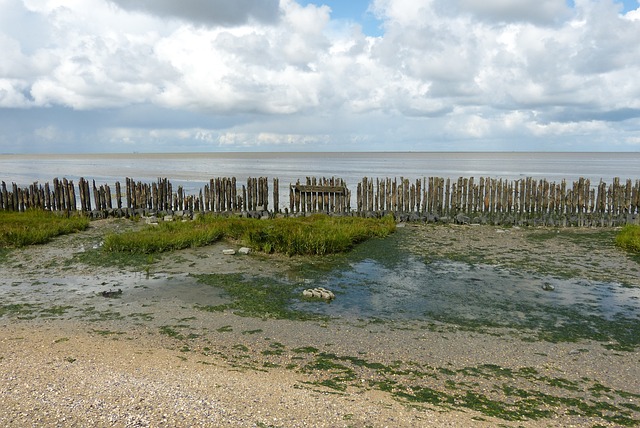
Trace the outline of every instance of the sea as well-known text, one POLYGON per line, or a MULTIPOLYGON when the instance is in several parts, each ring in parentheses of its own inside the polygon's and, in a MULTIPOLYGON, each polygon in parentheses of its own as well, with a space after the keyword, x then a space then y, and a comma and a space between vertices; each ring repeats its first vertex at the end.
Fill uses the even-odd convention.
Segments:
POLYGON ((456 179, 460 177, 483 177, 517 179, 527 177, 552 181, 573 180, 583 177, 596 183, 602 180, 610 184, 614 177, 637 179, 640 175, 640 152, 465 152, 267 152, 237 152, 233 153, 171 153, 153 154, 141 153, 117 154, 0 154, 0 180, 24 186, 37 182, 44 183, 57 177, 77 181, 81 176, 102 185, 123 182, 127 176, 137 181, 152 182, 163 176, 182 185, 187 190, 198 190, 215 177, 234 177, 242 183, 249 177, 279 178, 281 185, 292 184, 307 177, 340 177, 350 186, 354 186, 364 177, 374 178, 399 177, 414 179, 433 176, 456 179))

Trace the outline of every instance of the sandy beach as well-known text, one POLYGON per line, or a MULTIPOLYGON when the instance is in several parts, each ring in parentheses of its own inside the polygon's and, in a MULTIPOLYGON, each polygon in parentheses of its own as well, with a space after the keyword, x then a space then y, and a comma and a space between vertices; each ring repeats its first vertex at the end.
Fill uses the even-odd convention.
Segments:
MULTIPOLYGON (((224 256, 221 250, 238 244, 226 243, 168 254, 144 267, 101 266, 85 262, 78 255, 95 251, 105 233, 139 226, 128 221, 95 221, 88 231, 55 239, 51 244, 12 251, 1 258, 0 275, 3 299, 0 321, 0 423, 4 426, 238 426, 243 427, 490 426, 528 427, 567 426, 632 426, 640 423, 640 355, 636 348, 625 348, 613 339, 541 340, 530 332, 503 326, 477 326, 409 319, 390 322, 364 318, 313 318, 308 320, 245 316, 236 309, 202 310, 227 304, 231 297, 216 288, 197 284, 197 274, 232 275, 250 270, 266 278, 295 276, 300 266, 314 260, 259 254, 224 256), (116 298, 104 298, 101 291, 123 289, 116 298)), ((450 226, 408 225, 400 230, 402 242, 414 254, 426 259, 453 256, 513 269, 545 269, 547 275, 575 275, 594 282, 615 280, 637 290, 639 262, 611 246, 589 247, 600 240, 601 230, 500 229, 487 226, 450 226)))

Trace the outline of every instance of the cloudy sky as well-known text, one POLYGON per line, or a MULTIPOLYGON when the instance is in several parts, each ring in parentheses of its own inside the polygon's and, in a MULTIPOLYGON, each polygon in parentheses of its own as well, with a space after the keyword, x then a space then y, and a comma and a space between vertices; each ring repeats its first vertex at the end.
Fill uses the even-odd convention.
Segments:
POLYGON ((0 153, 271 151, 484 150, 640 151, 640 4, 633 0, 275 0, 0 0, 0 153))

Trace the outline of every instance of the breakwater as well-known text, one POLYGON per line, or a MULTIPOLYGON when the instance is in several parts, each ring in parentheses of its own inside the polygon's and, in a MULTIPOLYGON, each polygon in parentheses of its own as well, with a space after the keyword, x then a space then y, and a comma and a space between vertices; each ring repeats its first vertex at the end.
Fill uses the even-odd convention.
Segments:
POLYGON ((581 178, 572 182, 527 178, 512 180, 483 177, 461 177, 455 180, 438 177, 409 178, 361 178, 354 195, 343 179, 309 177, 289 184, 288 200, 281 201, 279 179, 264 177, 249 178, 241 183, 233 177, 211 178, 197 193, 189 194, 180 186, 174 187, 168 178, 159 178, 154 182, 143 182, 128 178, 111 186, 80 178, 76 185, 72 180, 54 178, 51 183, 34 183, 28 186, 8 185, 3 181, 0 190, 0 210, 15 211, 39 209, 65 213, 78 211, 93 218, 180 214, 189 218, 195 213, 235 214, 252 217, 303 215, 318 213, 375 217, 392 214, 401 221, 451 222, 473 224, 576 226, 616 226, 631 223, 640 224, 640 180, 614 178, 612 183, 591 183, 589 179, 581 178))

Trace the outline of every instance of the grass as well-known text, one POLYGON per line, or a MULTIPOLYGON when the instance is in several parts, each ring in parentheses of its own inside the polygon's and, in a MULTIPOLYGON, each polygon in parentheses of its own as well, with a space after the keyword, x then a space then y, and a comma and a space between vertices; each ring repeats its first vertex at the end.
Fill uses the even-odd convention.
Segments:
POLYGON ((219 240, 223 234, 220 225, 207 219, 190 222, 164 222, 157 226, 148 226, 142 230, 106 235, 104 243, 104 249, 108 252, 121 252, 149 254, 207 245, 219 240))
POLYGON ((299 296, 293 291, 300 287, 298 285, 267 278, 251 277, 246 277, 240 274, 202 274, 194 276, 200 282, 224 290, 233 302, 214 306, 196 305, 196 309, 208 312, 218 312, 230 310, 237 315, 251 317, 299 320, 312 320, 325 319, 321 316, 296 310, 290 308, 290 301, 299 296))
POLYGON ((622 229, 618 234, 615 241, 616 245, 628 251, 637 255, 640 255, 640 226, 636 225, 625 225, 622 229))
POLYGON ((84 230, 89 227, 89 219, 78 215, 61 216, 47 211, 33 210, 29 210, 24 212, 18 212, 0 211, 0 249, 11 248, 17 248, 31 245, 47 243, 54 237, 79 231, 84 230))
POLYGON ((356 217, 333 217, 321 215, 299 218, 281 218, 265 220, 205 215, 192 222, 166 222, 156 226, 149 226, 142 230, 108 235, 104 242, 104 249, 109 252, 121 252, 151 254, 192 247, 204 246, 224 238, 235 240, 255 250, 270 253, 274 252, 289 255, 320 255, 343 252, 350 249, 356 244, 370 238, 387 236, 395 230, 395 222, 391 216, 381 219, 368 219, 356 217))

